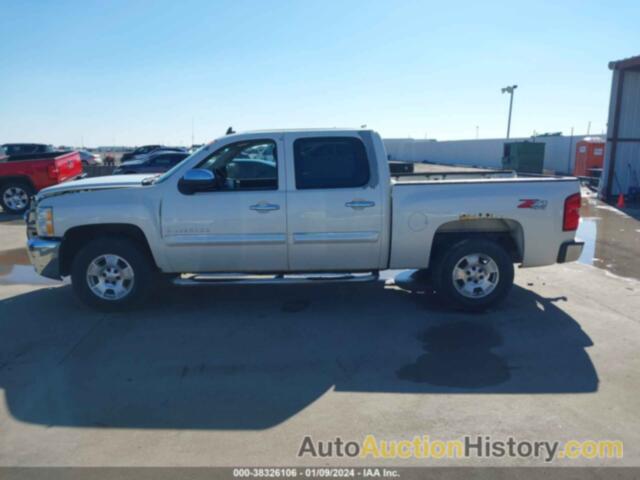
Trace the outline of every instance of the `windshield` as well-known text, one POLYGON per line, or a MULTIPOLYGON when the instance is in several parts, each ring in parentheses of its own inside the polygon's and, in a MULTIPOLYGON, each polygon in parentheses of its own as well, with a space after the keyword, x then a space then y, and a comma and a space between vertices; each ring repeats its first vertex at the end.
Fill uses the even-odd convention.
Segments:
POLYGON ((172 176, 174 172, 182 166, 182 164, 188 160, 194 155, 198 153, 208 145, 203 145, 195 151, 190 155, 185 158, 170 169, 155 179, 153 183, 156 184, 164 182, 167 179, 172 176))

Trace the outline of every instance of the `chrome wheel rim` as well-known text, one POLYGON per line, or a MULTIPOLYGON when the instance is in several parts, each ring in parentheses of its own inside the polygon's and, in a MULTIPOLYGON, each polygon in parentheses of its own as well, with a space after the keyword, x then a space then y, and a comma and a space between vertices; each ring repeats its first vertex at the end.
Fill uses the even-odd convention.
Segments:
POLYGON ((456 264, 453 270, 452 277, 453 283, 457 291, 465 297, 476 299, 486 297, 494 291, 499 281, 499 270, 496 262, 489 255, 479 253, 463 256, 456 264))
POLYGON ((120 256, 113 254, 105 254, 97 257, 89 264, 86 277, 87 283, 92 292, 101 299, 113 301, 121 299, 129 295, 133 288, 135 279, 134 270, 128 262, 120 256))
POLYGON ((29 198, 27 192, 23 188, 19 187, 10 187, 4 191, 3 196, 3 201, 5 205, 9 208, 13 210, 22 210, 27 207, 29 202, 29 198))

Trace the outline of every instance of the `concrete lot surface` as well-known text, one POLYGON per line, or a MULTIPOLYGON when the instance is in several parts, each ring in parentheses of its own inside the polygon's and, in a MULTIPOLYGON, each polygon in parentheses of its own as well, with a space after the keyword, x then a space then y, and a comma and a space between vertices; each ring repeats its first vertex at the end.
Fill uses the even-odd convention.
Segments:
POLYGON ((557 460, 560 465, 640 465, 640 281, 629 277, 640 274, 630 258, 639 258, 640 222, 591 200, 588 208, 591 241, 582 261, 596 265, 575 264, 516 271, 516 285, 504 305, 486 314, 471 315, 449 310, 415 285, 389 281, 398 271, 373 284, 207 287, 162 291, 145 309, 119 314, 100 314, 79 304, 68 286, 36 278, 26 260, 22 222, 0 217, 0 465, 172 465, 176 466, 301 465, 542 465, 541 459, 385 460, 296 458, 302 441, 307 434, 318 440, 360 441, 369 433, 388 440, 410 440, 416 435, 448 440, 467 434, 526 440, 624 440, 623 460, 557 460), (625 257, 616 259, 619 250, 611 247, 620 228, 625 231, 625 257))

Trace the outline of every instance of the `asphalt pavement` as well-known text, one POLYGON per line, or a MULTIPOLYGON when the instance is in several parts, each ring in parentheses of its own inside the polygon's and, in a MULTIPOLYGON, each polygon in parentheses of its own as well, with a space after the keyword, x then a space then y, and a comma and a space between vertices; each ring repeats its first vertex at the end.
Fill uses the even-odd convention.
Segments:
MULTIPOLYGON (((372 462, 356 458, 314 459, 297 455, 305 435, 324 442, 337 438, 360 441, 369 433, 381 439, 412 439, 415 435, 443 439, 472 435, 535 440, 623 440, 625 458, 605 460, 557 460, 558 465, 640 465, 640 408, 640 280, 636 262, 640 255, 640 223, 635 211, 619 212, 590 198, 585 201, 582 231, 590 240, 580 263, 516 271, 516 287, 502 305, 487 313, 474 315, 453 311, 417 284, 403 282, 407 272, 388 272, 379 282, 364 284, 176 288, 159 292, 147 306, 132 312, 108 314, 93 311, 76 301, 69 284, 44 280, 34 274, 24 252, 24 226, 19 218, 0 217, 0 465, 124 466, 361 465, 372 462)), ((383 465, 539 465, 543 460, 510 458, 384 460, 383 465)))

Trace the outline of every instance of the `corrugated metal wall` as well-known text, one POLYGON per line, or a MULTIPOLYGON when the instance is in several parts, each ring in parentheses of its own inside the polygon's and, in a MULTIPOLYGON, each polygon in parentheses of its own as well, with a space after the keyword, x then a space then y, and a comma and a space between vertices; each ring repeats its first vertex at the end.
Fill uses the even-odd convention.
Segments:
POLYGON ((621 108, 619 138, 640 138, 640 72, 627 71, 625 74, 621 108))
MULTIPOLYGON (((427 161, 436 163, 466 165, 493 168, 501 168, 502 164, 503 146, 507 139, 490 139, 447 141, 435 141, 411 139, 384 139, 384 143, 388 153, 395 160, 419 162, 427 161)), ((536 142, 545 142, 545 151, 544 168, 559 173, 572 173, 575 162, 576 142, 583 139, 586 135, 577 135, 572 137, 565 136, 551 137, 537 137, 536 142)), ((531 141, 531 138, 513 138, 507 141, 531 141)))
POLYGON ((606 153, 605 158, 604 177, 600 190, 600 194, 617 196, 621 192, 626 195, 631 187, 640 187, 640 72, 634 71, 625 71, 623 80, 618 131, 618 140, 615 151, 614 176, 610 181, 611 185, 611 191, 606 193, 606 186, 609 182, 609 169, 612 159, 615 119, 618 97, 619 80, 622 72, 614 69, 613 74, 610 102, 606 153))

